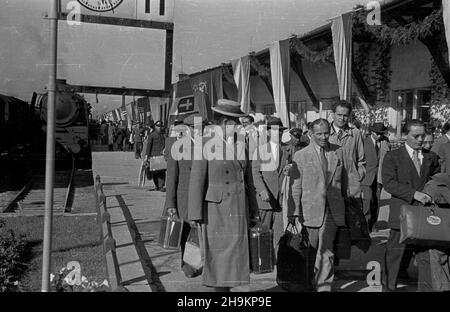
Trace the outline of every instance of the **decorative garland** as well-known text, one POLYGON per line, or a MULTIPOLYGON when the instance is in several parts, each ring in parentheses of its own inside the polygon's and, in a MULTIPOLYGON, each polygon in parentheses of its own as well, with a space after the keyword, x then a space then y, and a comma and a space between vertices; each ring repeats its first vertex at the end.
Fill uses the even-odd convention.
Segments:
POLYGON ((314 51, 308 48, 300 39, 296 38, 292 38, 290 42, 291 42, 291 50, 295 52, 305 59, 313 63, 323 63, 328 62, 333 55, 333 46, 331 45, 327 47, 320 51, 314 51))
POLYGON ((257 57, 253 55, 250 55, 250 63, 252 68, 257 72, 260 77, 264 77, 269 78, 271 77, 271 71, 269 66, 261 64, 257 57))
MULTIPOLYGON (((353 18, 354 23, 353 30, 353 37, 359 41, 367 41, 365 40, 375 41, 384 45, 406 45, 420 39, 424 39, 434 34, 443 30, 443 22, 442 9, 435 10, 421 21, 414 21, 404 26, 399 26, 395 27, 389 26, 386 22, 378 26, 372 26, 367 23, 367 17, 368 11, 364 10, 360 10, 354 13, 353 18)), ((356 8, 362 8, 360 6, 356 8)))
POLYGON ((430 105, 430 109, 431 121, 436 128, 435 136, 440 136, 441 134, 440 130, 444 124, 446 122, 450 120, 450 98, 449 90, 445 81, 440 71, 437 67, 433 59, 431 58, 430 80, 431 84, 431 100, 428 104, 430 105))

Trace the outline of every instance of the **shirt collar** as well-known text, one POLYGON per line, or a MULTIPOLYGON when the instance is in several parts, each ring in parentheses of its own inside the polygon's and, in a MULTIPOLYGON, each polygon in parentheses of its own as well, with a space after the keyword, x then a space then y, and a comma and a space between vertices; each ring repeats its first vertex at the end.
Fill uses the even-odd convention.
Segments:
POLYGON ((448 140, 450 140, 450 134, 448 133, 444 134, 447 136, 448 140))
POLYGON ((334 132, 330 134, 334 134, 334 133, 338 134, 340 129, 341 130, 342 130, 344 134, 350 135, 351 136, 353 135, 351 130, 354 129, 347 124, 345 125, 341 128, 336 127, 333 121, 332 123, 332 131, 334 132))
MULTIPOLYGON (((405 146, 409 156, 412 160, 413 156, 414 149, 413 149, 406 143, 405 142, 405 146)), ((421 150, 420 151, 419 149, 418 154, 419 159, 422 159, 423 158, 423 154, 421 150)))

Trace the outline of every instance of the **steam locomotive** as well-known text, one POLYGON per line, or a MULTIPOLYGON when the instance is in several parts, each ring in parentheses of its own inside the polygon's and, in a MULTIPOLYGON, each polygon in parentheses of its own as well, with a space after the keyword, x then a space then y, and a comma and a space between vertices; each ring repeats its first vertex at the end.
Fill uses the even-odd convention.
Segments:
MULTIPOLYGON (((58 91, 56 97, 55 117, 56 121, 55 130, 55 139, 58 147, 64 149, 64 152, 73 155, 75 159, 76 167, 90 169, 92 160, 91 151, 89 140, 89 105, 82 96, 74 92, 66 85, 64 80, 58 80, 58 91)), ((35 108, 39 119, 43 121, 42 128, 46 133, 47 111, 48 93, 34 93, 31 105, 35 108)))

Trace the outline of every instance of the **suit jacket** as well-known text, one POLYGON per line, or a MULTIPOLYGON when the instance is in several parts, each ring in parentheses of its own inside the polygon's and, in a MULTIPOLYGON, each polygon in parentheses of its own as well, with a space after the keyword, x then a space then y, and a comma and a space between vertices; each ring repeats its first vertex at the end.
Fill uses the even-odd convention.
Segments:
POLYGON ((446 173, 450 175, 450 142, 448 143, 442 144, 439 149, 438 155, 440 158, 441 168, 441 172, 446 173))
MULTIPOLYGON (((279 200, 281 188, 284 176, 283 172, 284 165, 281 160, 285 157, 284 152, 281 146, 278 150, 278 159, 275 160, 276 164, 271 164, 274 166, 269 166, 270 161, 274 161, 273 157, 266 160, 267 157, 254 157, 251 163, 253 182, 256 192, 256 197, 259 210, 266 210, 281 211, 281 207, 279 200), (266 191, 270 197, 270 201, 266 202, 262 200, 260 194, 262 191, 266 191), (273 170, 266 170, 268 169, 275 169, 273 170)), ((271 155, 271 146, 269 143, 260 147, 260 150, 266 151, 271 155)))
POLYGON ((378 173, 377 175, 378 183, 382 184, 382 173, 381 175, 382 169, 382 165, 385 157, 387 153, 391 150, 391 146, 388 138, 384 136, 381 142, 379 158, 378 173))
POLYGON ((383 185, 386 191, 391 194, 389 218, 389 226, 393 229, 400 229, 400 222, 399 218, 401 205, 408 205, 419 204, 414 199, 414 193, 417 191, 422 191, 431 176, 439 172, 438 156, 432 152, 423 152, 423 159, 420 177, 418 174, 405 146, 403 146, 393 151, 387 153, 383 163, 382 176, 383 185))
MULTIPOLYGON (((170 151, 167 156, 166 190, 166 196, 164 209, 175 208, 180 218, 186 221, 188 220, 188 198, 190 174, 191 174, 192 158, 188 159, 181 159, 177 160, 173 158, 170 151)), ((193 145, 192 143, 191 150, 192 152, 193 145)))
POLYGON ((346 196, 351 197, 359 197, 361 193, 361 183, 366 173, 365 164, 365 160, 363 140, 361 132, 356 128, 347 126, 343 129, 344 133, 340 141, 338 138, 338 133, 336 133, 333 126, 331 125, 329 142, 333 144, 341 146, 343 150, 344 164, 344 174, 342 182, 342 188, 346 196))
POLYGON ((447 136, 447 135, 443 134, 445 135, 443 135, 435 141, 431 150, 433 152, 437 154, 439 153, 439 150, 441 146, 442 145, 450 142, 450 141, 447 136))
POLYGON ((292 194, 294 205, 294 215, 300 215, 300 220, 305 226, 312 227, 320 227, 323 225, 326 206, 328 205, 334 220, 337 226, 345 226, 345 205, 343 195, 342 197, 341 183, 343 176, 343 150, 338 146, 333 144, 329 144, 329 149, 326 153, 328 168, 326 176, 323 172, 319 156, 313 142, 308 146, 294 154, 293 168, 291 171, 291 177, 294 181, 292 187, 292 194))
POLYGON ((371 136, 371 134, 364 139, 364 150, 366 162, 366 174, 364 180, 360 184, 366 186, 371 186, 376 180, 377 175, 378 171, 379 159, 380 151, 376 152, 376 148, 371 136))
POLYGON ((145 155, 147 155, 150 157, 163 155, 163 150, 165 146, 165 137, 163 133, 162 132, 158 133, 157 131, 153 131, 148 137, 148 141, 147 146, 145 151, 145 155))

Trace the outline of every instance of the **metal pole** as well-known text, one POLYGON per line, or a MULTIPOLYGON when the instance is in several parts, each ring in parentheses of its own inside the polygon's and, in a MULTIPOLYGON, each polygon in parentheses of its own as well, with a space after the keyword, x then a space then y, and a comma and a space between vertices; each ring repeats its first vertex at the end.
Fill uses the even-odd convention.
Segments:
POLYGON ((48 18, 50 21, 50 52, 49 75, 48 90, 47 113, 47 131, 46 154, 45 198, 44 240, 43 251, 42 282, 42 292, 48 292, 50 284, 51 249, 53 206, 53 193, 55 166, 54 160, 55 156, 55 112, 57 87, 56 83, 57 71, 57 44, 58 10, 58 4, 59 0, 51 0, 51 6, 48 18))

